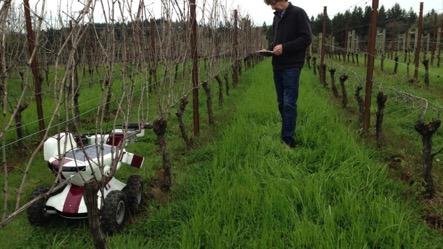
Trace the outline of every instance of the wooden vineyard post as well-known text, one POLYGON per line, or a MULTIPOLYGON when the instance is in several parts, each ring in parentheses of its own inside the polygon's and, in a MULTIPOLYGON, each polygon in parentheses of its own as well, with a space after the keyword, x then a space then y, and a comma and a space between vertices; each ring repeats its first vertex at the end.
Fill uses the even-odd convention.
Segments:
POLYGON ((27 39, 29 56, 31 59, 31 68, 33 76, 34 82, 34 91, 37 111, 39 127, 39 129, 42 133, 45 129, 45 124, 43 111, 42 100, 41 91, 42 93, 41 87, 42 77, 39 71, 39 65, 37 57, 38 54, 36 44, 37 43, 34 31, 33 31, 31 19, 30 10, 29 0, 23 0, 24 7, 24 11, 26 24, 27 35, 27 39))
POLYGON ((356 64, 355 63, 355 56, 354 58, 355 52, 355 37, 356 35, 355 30, 352 30, 351 37, 351 53, 352 63, 356 64))
POLYGON ((425 61, 428 57, 430 50, 430 39, 431 37, 429 32, 426 36, 425 41, 426 39, 426 47, 424 55, 424 59, 425 61))
POLYGON ((321 33, 319 33, 318 36, 318 47, 317 49, 319 57, 321 55, 322 47, 323 34, 321 33))
POLYGON ((344 40, 344 46, 345 50, 343 54, 344 55, 343 62, 348 62, 347 57, 349 50, 349 34, 347 28, 346 28, 344 40))
POLYGON ((326 69, 325 62, 325 48, 326 30, 327 12, 327 8, 328 7, 324 6, 323 17, 323 28, 321 44, 321 49, 320 68, 320 80, 322 84, 326 86, 326 76, 325 67, 326 69))
POLYGON ((405 63, 407 58, 406 45, 406 39, 407 39, 406 37, 408 36, 406 32, 403 36, 403 41, 402 39, 403 45, 402 43, 402 48, 404 55, 404 61, 405 63))
POLYGON ((377 55, 379 55, 381 59, 380 60, 380 67, 381 71, 384 71, 385 50, 385 29, 384 29, 380 32, 377 31, 376 42, 376 51, 377 55))
POLYGON ((383 30, 381 34, 380 48, 381 50, 381 62, 380 67, 381 65, 381 70, 383 73, 384 69, 384 62, 386 55, 386 29, 383 29, 383 30))
POLYGON ((349 63, 350 61, 349 54, 350 56, 350 51, 351 41, 350 43, 351 39, 350 32, 346 31, 346 56, 345 60, 349 63))
POLYGON ((392 60, 396 57, 398 53, 399 45, 400 41, 397 39, 390 41, 389 46, 389 59, 392 60))
POLYGON ((371 19, 369 31, 368 50, 368 56, 367 71, 365 91, 365 107, 363 121, 363 130, 366 134, 368 132, 370 125, 371 104, 373 80, 374 62, 375 47, 377 28, 377 21, 379 0, 373 0, 372 3, 371 19))
POLYGON ((357 65, 359 65, 359 36, 357 35, 356 34, 355 39, 354 52, 357 65))
MULTIPOLYGON (((437 59, 437 67, 440 67, 440 60, 441 44, 440 46, 441 38, 442 28, 440 28, 442 27, 438 28, 437 36, 437 40, 436 44, 437 48, 435 49, 437 49, 436 53, 437 59)), ((443 24, 442 22, 442 26, 443 28, 443 24)))
POLYGON ((354 29, 351 33, 350 44, 350 50, 352 61, 352 63, 355 63, 354 52, 355 54, 355 37, 356 33, 354 29))
POLYGON ((326 76, 326 64, 322 64, 321 66, 320 64, 320 72, 322 73, 321 76, 323 80, 323 83, 322 84, 326 87, 327 87, 326 76))
POLYGON ((335 55, 335 38, 333 35, 331 38, 331 55, 333 59, 335 55))
POLYGON ((409 63, 410 55, 409 57, 410 47, 410 33, 411 33, 410 29, 408 29, 406 34, 405 35, 406 42, 405 51, 405 56, 404 61, 405 63, 409 63))
POLYGON ((421 46, 421 42, 423 27, 423 2, 420 2, 420 12, 418 22, 418 30, 416 40, 415 59, 415 64, 414 79, 414 83, 418 83, 418 77, 420 58, 421 46))
POLYGON ((6 54, 6 48, 5 33, 6 23, 2 23, 4 24, 0 24, 0 34, 2 34, 0 38, 0 88, 2 106, 2 111, 3 117, 6 117, 8 102, 8 92, 7 75, 6 54))
MULTIPOLYGON (((413 53, 415 57, 415 52, 417 48, 417 42, 418 32, 418 28, 417 28, 412 32, 410 33, 413 34, 414 38, 414 46, 413 53)), ((414 61, 415 63, 415 60, 414 61)))
POLYGON ((431 65, 434 65, 434 62, 437 44, 436 42, 437 38, 438 27, 437 23, 438 19, 438 15, 436 13, 434 16, 434 25, 433 36, 434 42, 432 43, 431 52, 431 65))
POLYGON ((157 63, 156 34, 156 28, 155 19, 151 19, 150 22, 150 48, 151 64, 152 62, 151 67, 149 71, 149 91, 152 92, 152 91, 157 85, 157 63))
POLYGON ((238 10, 234 10, 234 34, 233 45, 234 57, 232 75, 233 80, 232 84, 235 88, 238 84, 239 70, 239 65, 238 61, 239 53, 238 47, 239 43, 238 36, 238 10))
POLYGON ((429 83, 430 85, 429 78, 429 61, 426 57, 426 59, 424 59, 423 63, 425 70, 424 83, 426 88, 429 88, 429 83))
MULTIPOLYGON (((77 126, 81 125, 80 124, 80 110, 79 106, 80 88, 79 78, 78 74, 79 54, 78 49, 74 47, 72 37, 70 41, 68 44, 68 49, 70 50, 74 50, 74 59, 72 76, 69 81, 70 89, 69 95, 74 94, 70 98, 72 97, 73 103, 74 117, 71 124, 75 124, 77 126)), ((69 21, 69 32, 72 32, 72 21, 69 21)))
POLYGON ((198 64, 197 41, 197 31, 196 8, 196 0, 190 0, 190 4, 191 26, 191 53, 193 64, 192 73, 193 91, 193 122, 194 126, 193 127, 194 136, 199 136, 200 130, 199 107, 199 87, 198 64))

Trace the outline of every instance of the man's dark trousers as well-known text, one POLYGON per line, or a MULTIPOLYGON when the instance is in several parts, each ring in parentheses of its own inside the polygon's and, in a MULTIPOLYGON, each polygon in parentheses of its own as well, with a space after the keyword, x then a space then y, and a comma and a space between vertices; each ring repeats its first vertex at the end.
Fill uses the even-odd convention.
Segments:
POLYGON ((284 142, 289 143, 294 139, 297 116, 297 102, 299 90, 299 81, 301 70, 298 66, 293 68, 285 69, 274 69, 274 81, 276 89, 277 94, 278 106, 282 121, 281 138, 284 142))

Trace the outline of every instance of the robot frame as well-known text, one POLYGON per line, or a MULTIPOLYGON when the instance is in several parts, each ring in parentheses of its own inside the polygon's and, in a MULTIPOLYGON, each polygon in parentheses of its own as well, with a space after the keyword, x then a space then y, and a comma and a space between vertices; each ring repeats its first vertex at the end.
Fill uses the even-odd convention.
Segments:
MULTIPOLYGON (((30 224, 40 226, 47 224, 52 215, 58 215, 65 218, 74 219, 87 218, 87 209, 84 198, 85 183, 95 178, 97 181, 106 180, 104 187, 97 195, 97 202, 100 213, 100 221, 104 232, 111 233, 119 230, 123 227, 128 214, 133 214, 140 210, 144 198, 142 177, 138 175, 131 175, 124 184, 113 176, 118 171, 123 163, 139 169, 143 166, 144 158, 129 152, 125 149, 127 145, 145 134, 145 129, 151 128, 149 124, 125 124, 121 129, 114 129, 110 132, 105 134, 88 134, 76 136, 68 132, 59 133, 45 140, 43 148, 44 160, 48 162, 48 167, 57 177, 58 173, 62 179, 67 180, 66 186, 44 198, 32 204, 27 210, 27 216, 30 224)), ((31 194, 31 199, 48 192, 50 188, 38 187, 31 194)))

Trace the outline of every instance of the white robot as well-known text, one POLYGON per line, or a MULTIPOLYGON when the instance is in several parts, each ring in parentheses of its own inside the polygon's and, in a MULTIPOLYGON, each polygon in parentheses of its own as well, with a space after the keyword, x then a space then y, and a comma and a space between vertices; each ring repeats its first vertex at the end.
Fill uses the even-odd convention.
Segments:
MULTIPOLYGON (((144 135, 144 131, 150 125, 129 124, 123 129, 115 129, 107 134, 84 135, 80 137, 75 137, 69 132, 60 133, 47 139, 44 144, 44 160, 48 162, 48 166, 54 174, 61 174, 61 178, 69 181, 63 189, 52 194, 47 198, 36 202, 27 209, 28 220, 33 225, 46 225, 53 214, 72 219, 87 218, 87 209, 83 196, 85 183, 95 178, 100 181, 105 176, 109 176, 112 166, 117 171, 123 163, 136 168, 142 168, 144 158, 130 153, 125 150, 127 144, 144 135)), ((142 178, 138 175, 133 175, 128 178, 126 184, 113 177, 108 181, 102 191, 98 191, 97 200, 103 230, 109 234, 121 229, 128 214, 138 212, 143 201, 143 187, 142 178)), ((34 190, 31 196, 31 200, 49 190, 41 187, 34 190)))

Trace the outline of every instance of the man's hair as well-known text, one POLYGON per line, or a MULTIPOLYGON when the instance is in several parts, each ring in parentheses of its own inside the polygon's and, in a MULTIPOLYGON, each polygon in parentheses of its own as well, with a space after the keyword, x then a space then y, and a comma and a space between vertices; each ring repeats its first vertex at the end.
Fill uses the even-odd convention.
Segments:
POLYGON ((264 0, 265 4, 270 5, 274 3, 283 1, 287 2, 289 0, 264 0))

